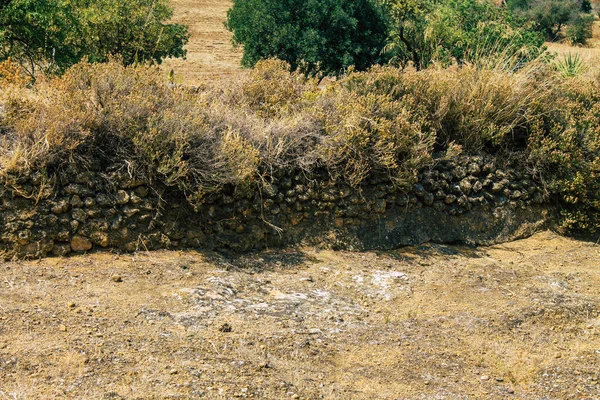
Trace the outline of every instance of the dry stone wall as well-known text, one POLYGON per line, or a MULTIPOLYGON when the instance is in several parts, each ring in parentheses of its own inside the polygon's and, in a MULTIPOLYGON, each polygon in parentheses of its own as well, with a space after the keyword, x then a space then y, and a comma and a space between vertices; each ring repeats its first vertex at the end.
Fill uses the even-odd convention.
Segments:
POLYGON ((191 248, 242 251, 294 244, 324 245, 333 248, 359 250, 368 249, 386 249, 430 241, 452 243, 487 244, 506 241, 529 235, 551 223, 555 212, 544 200, 541 186, 519 168, 498 168, 495 160, 478 157, 466 157, 459 160, 437 162, 434 167, 420 172, 418 181, 410 191, 398 190, 385 176, 374 176, 359 189, 332 182, 325 174, 282 173, 255 190, 224 189, 221 193, 209 196, 200 208, 193 209, 180 191, 135 179, 119 166, 96 172, 76 173, 51 187, 41 189, 41 177, 33 176, 14 184, 0 184, 0 249, 4 258, 58 256, 101 249, 118 249, 126 251, 166 248, 191 248))

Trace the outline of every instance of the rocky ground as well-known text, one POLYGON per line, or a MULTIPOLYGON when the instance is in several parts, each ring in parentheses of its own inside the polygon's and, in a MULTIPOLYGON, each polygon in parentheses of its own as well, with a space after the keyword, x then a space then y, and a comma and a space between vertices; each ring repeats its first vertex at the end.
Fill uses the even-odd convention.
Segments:
POLYGON ((484 248, 431 245, 381 252, 352 253, 304 248, 268 251, 240 257, 208 253, 165 251, 122 255, 106 253, 0 264, 0 399, 228 399, 233 398, 300 399, 589 399, 600 398, 600 248, 596 243, 577 241, 546 232, 521 241, 484 248))

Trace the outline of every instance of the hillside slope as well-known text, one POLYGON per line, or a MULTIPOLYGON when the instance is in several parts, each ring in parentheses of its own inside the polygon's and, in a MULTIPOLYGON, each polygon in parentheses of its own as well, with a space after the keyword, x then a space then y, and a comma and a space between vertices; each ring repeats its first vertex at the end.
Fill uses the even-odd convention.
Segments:
POLYGON ((203 80, 230 75, 240 70, 241 49, 234 49, 231 43, 231 34, 224 26, 227 11, 231 6, 231 1, 227 0, 171 0, 175 10, 173 21, 187 25, 191 34, 190 41, 186 47, 188 52, 187 59, 169 59, 164 62, 163 68, 167 73, 171 68, 175 72, 178 82, 193 85, 197 84, 203 80))

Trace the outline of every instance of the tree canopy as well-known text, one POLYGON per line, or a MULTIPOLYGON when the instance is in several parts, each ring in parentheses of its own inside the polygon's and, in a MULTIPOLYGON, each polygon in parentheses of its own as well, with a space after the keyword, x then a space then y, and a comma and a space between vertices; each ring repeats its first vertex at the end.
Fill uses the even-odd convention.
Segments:
POLYGON ((10 58, 21 63, 26 70, 33 76, 39 71, 52 72, 61 72, 86 57, 91 61, 105 61, 111 56, 117 56, 126 64, 142 61, 160 62, 166 57, 181 57, 185 55, 183 47, 188 41, 187 27, 179 24, 164 23, 173 14, 167 0, 0 0, 0 61, 10 58))
POLYGON ((410 62, 418 69, 426 68, 435 61, 445 66, 455 63, 471 62, 496 53, 501 53, 506 58, 515 57, 523 61, 540 55, 543 37, 534 30, 532 24, 527 24, 521 19, 515 17, 510 11, 487 0, 383 0, 391 17, 391 41, 388 48, 393 55, 393 62, 404 66, 410 62))
POLYGON ((358 70, 363 70, 374 64, 382 61, 382 51, 388 34, 386 21, 380 5, 373 0, 233 0, 233 7, 228 11, 227 27, 233 34, 233 43, 244 46, 242 65, 250 67, 262 59, 278 58, 288 62, 293 69, 299 69, 308 74, 318 73, 333 74, 339 73, 349 66, 353 66, 358 70))

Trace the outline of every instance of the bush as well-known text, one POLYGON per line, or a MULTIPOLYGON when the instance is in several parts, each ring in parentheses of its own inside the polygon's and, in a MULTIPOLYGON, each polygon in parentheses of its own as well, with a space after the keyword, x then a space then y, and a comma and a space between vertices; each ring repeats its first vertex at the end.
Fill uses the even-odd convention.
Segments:
POLYGON ((584 44, 588 38, 591 38, 592 28, 590 21, 591 4, 589 0, 507 0, 510 9, 520 16, 535 23, 536 29, 544 34, 547 40, 555 41, 563 38, 565 27, 567 28, 567 38, 573 43, 584 44))
POLYGON ((85 0, 12 0, 0 2, 0 61, 10 58, 20 63, 29 75, 34 78, 39 71, 50 73, 62 73, 69 67, 86 57, 91 61, 106 61, 109 57, 118 55, 124 64, 147 61, 159 62, 166 57, 181 57, 185 55, 183 47, 188 39, 187 30, 183 25, 163 23, 172 16, 172 10, 168 6, 167 0, 101 0, 97 1, 85 0))
POLYGON ((594 16, 590 14, 581 14, 574 18, 571 22, 567 29, 566 33, 566 37, 572 45, 585 44, 587 40, 593 38, 593 32, 592 32, 594 20, 595 20, 594 16))
POLYGON ((494 154, 500 161, 518 158, 547 189, 547 194, 561 207, 565 229, 591 231, 600 228, 600 82, 585 75, 564 77, 543 61, 534 61, 519 69, 504 68, 513 61, 498 64, 496 68, 485 65, 403 72, 394 67, 377 67, 365 72, 353 72, 323 91, 301 73, 289 73, 289 65, 277 60, 260 61, 254 70, 233 80, 207 83, 197 90, 169 86, 156 67, 125 66, 112 62, 105 65, 80 63, 59 78, 41 79, 31 88, 0 81, 0 124, 2 135, 0 146, 0 174, 5 180, 34 173, 51 179, 85 169, 102 170, 115 165, 125 167, 139 178, 180 189, 194 206, 204 202, 209 194, 226 190, 258 190, 264 182, 282 174, 305 172, 309 177, 331 179, 358 187, 373 176, 386 176, 398 187, 405 188, 415 181, 418 171, 458 148, 469 154, 494 154))
POLYGON ((466 62, 476 62, 481 59, 501 52, 506 59, 518 55, 521 63, 536 58, 542 51, 543 38, 533 30, 533 27, 514 17, 510 11, 486 0, 384 0, 391 18, 391 42, 386 49, 391 53, 393 62, 403 67, 411 63, 417 70, 426 68, 433 63, 449 66, 454 63, 461 65, 466 62))
POLYGON ((420 114, 410 102, 399 101, 394 93, 386 90, 364 90, 364 88, 378 85, 378 80, 397 79, 393 72, 382 68, 365 73, 351 75, 332 90, 326 100, 332 104, 324 104, 325 116, 325 135, 317 148, 317 152, 325 165, 333 176, 340 176, 355 187, 375 173, 380 173, 389 177, 398 187, 406 187, 415 182, 417 171, 432 162, 433 145, 435 141, 434 132, 423 125, 427 122, 420 119, 420 114))
POLYGON ((83 44, 84 54, 92 62, 106 62, 110 56, 118 56, 125 65, 148 61, 160 63, 164 59, 168 57, 184 57, 186 53, 183 47, 188 41, 187 27, 180 24, 164 23, 172 17, 173 11, 167 0, 75 0, 76 6, 75 10, 83 37, 83 44))
POLYGON ((261 59, 278 58, 290 64, 293 70, 299 69, 305 74, 339 74, 352 65, 359 71, 382 61, 381 54, 387 35, 387 29, 381 9, 374 0, 234 0, 233 6, 227 13, 227 28, 233 32, 233 44, 243 45, 242 65, 252 67, 261 59))
POLYGON ((600 81, 582 77, 568 79, 559 87, 559 95, 553 99, 553 112, 548 114, 546 119, 530 137, 530 161, 539 174, 548 184, 549 191, 557 195, 561 209, 563 228, 573 231, 594 232, 600 230, 600 81))

